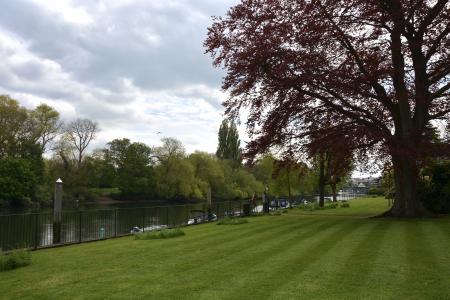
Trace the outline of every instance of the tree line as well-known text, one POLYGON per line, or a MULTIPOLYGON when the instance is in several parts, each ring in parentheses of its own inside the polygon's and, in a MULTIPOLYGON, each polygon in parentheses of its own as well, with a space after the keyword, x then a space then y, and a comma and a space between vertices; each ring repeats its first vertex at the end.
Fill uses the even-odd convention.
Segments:
MULTIPOLYGON (((64 196, 66 201, 94 201, 102 197, 111 197, 122 200, 152 200, 201 201, 205 199, 210 188, 214 199, 249 199, 255 196, 260 197, 265 190, 273 196, 293 196, 303 194, 312 194, 318 191, 320 163, 313 161, 309 164, 296 162, 282 157, 277 157, 269 153, 262 156, 251 165, 243 165, 242 150, 235 122, 223 120, 218 133, 218 145, 216 153, 212 154, 198 151, 188 154, 181 142, 174 138, 163 138, 160 146, 150 146, 140 142, 134 142, 126 138, 114 139, 101 148, 88 152, 88 147, 95 138, 100 129, 95 121, 79 118, 65 124, 61 121, 59 112, 46 104, 41 104, 32 110, 22 107, 17 100, 3 94, 0 99, 0 205, 23 206, 32 206, 51 205, 55 180, 61 178, 64 183, 64 196)), ((333 176, 327 171, 325 176, 328 180, 333 176)), ((345 172, 340 177, 349 176, 345 172)))

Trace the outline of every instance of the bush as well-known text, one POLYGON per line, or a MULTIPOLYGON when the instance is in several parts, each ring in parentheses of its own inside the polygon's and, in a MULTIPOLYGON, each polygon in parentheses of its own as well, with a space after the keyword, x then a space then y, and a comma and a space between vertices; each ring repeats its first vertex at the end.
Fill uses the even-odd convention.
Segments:
POLYGON ((335 209, 339 206, 338 205, 337 203, 332 203, 328 204, 326 207, 325 205, 325 209, 335 209))
POLYGON ((135 234, 135 239, 138 240, 142 240, 161 239, 172 238, 185 235, 184 231, 182 229, 178 228, 173 228, 175 229, 164 229, 160 231, 157 231, 147 232, 135 234))
POLYGON ((307 204, 303 204, 299 206, 299 209, 304 210, 311 211, 315 211, 313 210, 319 209, 319 207, 317 203, 309 203, 307 204))
POLYGON ((419 187, 419 194, 422 201, 425 207, 431 211, 437 213, 450 213, 450 161, 439 163, 431 166, 429 171, 431 174, 431 181, 424 180, 420 182, 419 187))
POLYGON ((341 208, 349 208, 350 206, 350 204, 346 202, 342 203, 341 204, 341 208))
POLYGON ((248 221, 247 219, 239 218, 233 218, 227 217, 217 222, 217 225, 237 225, 241 224, 248 223, 248 221))
POLYGON ((29 251, 21 250, 17 250, 19 251, 14 251, 7 255, 0 253, 0 272, 15 269, 29 265, 31 262, 31 254, 29 251))

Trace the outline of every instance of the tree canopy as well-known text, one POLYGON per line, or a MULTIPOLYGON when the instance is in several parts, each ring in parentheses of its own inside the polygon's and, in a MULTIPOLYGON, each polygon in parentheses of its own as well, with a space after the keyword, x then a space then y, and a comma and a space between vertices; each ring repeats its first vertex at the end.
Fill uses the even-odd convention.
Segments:
POLYGON ((284 144, 294 139, 298 148, 310 142, 312 134, 333 138, 339 136, 352 139, 352 147, 390 156, 395 173, 395 203, 390 214, 397 216, 416 216, 427 214, 417 196, 418 171, 424 157, 431 152, 448 151, 448 145, 433 145, 424 133, 431 120, 448 118, 450 111, 450 5, 448 0, 422 1, 391 0, 387 1, 332 0, 300 1, 244 0, 229 10, 225 18, 216 18, 209 31, 205 46, 214 59, 214 64, 228 70, 222 87, 230 93, 230 97, 225 103, 227 114, 235 116, 243 106, 249 109, 248 127, 254 138, 248 147, 248 155, 253 156, 274 145, 284 144))

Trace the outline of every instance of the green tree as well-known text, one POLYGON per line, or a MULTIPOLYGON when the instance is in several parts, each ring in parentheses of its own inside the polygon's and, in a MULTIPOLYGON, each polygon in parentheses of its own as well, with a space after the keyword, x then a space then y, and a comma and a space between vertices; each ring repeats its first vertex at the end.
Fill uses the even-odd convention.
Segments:
POLYGON ((122 196, 129 198, 149 197, 154 196, 155 184, 155 176, 153 166, 153 152, 151 148, 142 143, 131 143, 129 139, 115 139, 107 144, 107 147, 104 151, 104 158, 109 168, 113 168, 115 170, 116 178, 116 186, 120 188, 122 196))
MULTIPOLYGON (((17 190, 19 194, 25 195, 24 197, 34 200, 34 192, 38 183, 42 181, 43 169, 42 149, 35 139, 35 133, 30 112, 25 108, 20 106, 18 101, 4 95, 0 95, 0 159, 5 158, 18 159, 14 162, 17 165, 20 179, 26 180, 27 178, 31 180, 22 182, 24 189, 18 188, 17 190), (31 172, 33 176, 28 176, 27 172, 31 172), (28 192, 23 192, 25 190, 28 192)), ((19 198, 10 193, 12 199, 10 203, 17 204, 25 204, 29 201, 24 202, 20 202, 19 198)), ((8 168, 14 165, 12 161, 5 161, 6 165, 3 167, 8 168)), ((16 175, 11 172, 11 185, 15 182, 16 175)), ((7 182, 7 178, 3 178, 3 182, 7 182)), ((2 171, 6 172, 6 168, 2 171)))
POLYGON ((208 187, 208 183, 203 181, 200 179, 195 177, 195 168, 187 158, 184 146, 180 141, 174 138, 163 138, 161 147, 155 147, 155 157, 157 158, 156 175, 156 189, 159 196, 166 199, 188 199, 192 198, 201 199, 205 197, 204 191, 206 191, 208 187))
POLYGON ((154 148, 155 156, 159 161, 159 162, 163 163, 168 160, 175 157, 180 158, 182 158, 186 156, 186 152, 182 142, 174 138, 168 137, 166 137, 161 139, 162 143, 163 144, 159 147, 154 148))
POLYGON ((6 157, 4 158, 0 158, 0 200, 11 205, 17 205, 21 206, 29 203, 34 194, 34 190, 37 180, 36 176, 27 160, 19 158, 6 157))
POLYGON ((236 124, 225 119, 223 120, 218 133, 218 147, 216 152, 216 156, 221 159, 227 159, 235 162, 235 166, 240 165, 242 159, 241 156, 241 152, 239 135, 237 129, 236 124))
POLYGON ((46 104, 41 104, 31 111, 31 116, 36 142, 40 144, 43 152, 47 150, 50 143, 52 143, 55 139, 61 132, 63 124, 59 118, 59 112, 54 109, 50 106, 46 104))
POLYGON ((167 159, 156 167, 156 187, 159 196, 166 199, 180 199, 184 200, 189 199, 204 199, 205 197, 204 191, 206 191, 208 187, 208 183, 201 180, 195 177, 195 170, 192 164, 185 158, 174 156, 167 159))
MULTIPOLYGON (((214 155, 203 152, 197 152, 190 154, 188 159, 194 168, 195 177, 199 180, 207 184, 207 186, 211 187, 212 197, 223 199, 230 195, 229 194, 225 186, 226 185, 224 172, 218 160, 214 155)), ((205 195, 207 194, 207 190, 202 190, 202 194, 205 195)))
POLYGON ((5 95, 0 95, 0 157, 10 156, 14 157, 18 156, 23 143, 28 143, 32 138, 32 130, 28 112, 25 108, 19 106, 19 102, 5 95))

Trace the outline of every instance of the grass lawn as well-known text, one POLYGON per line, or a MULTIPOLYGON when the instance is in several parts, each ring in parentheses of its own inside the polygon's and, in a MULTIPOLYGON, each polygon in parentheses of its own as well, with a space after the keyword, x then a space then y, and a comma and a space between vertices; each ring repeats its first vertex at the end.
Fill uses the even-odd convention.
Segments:
POLYGON ((278 216, 249 218, 247 224, 232 226, 218 226, 214 223, 184 228, 186 235, 170 239, 154 240, 135 240, 133 236, 34 252, 32 264, 24 268, 0 273, 0 299, 450 299, 450 218, 414 220, 370 219, 360 217, 378 213, 387 208, 387 200, 378 198, 352 200, 349 208, 340 208, 306 213, 296 208, 278 216))

